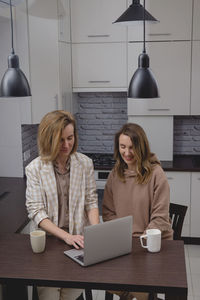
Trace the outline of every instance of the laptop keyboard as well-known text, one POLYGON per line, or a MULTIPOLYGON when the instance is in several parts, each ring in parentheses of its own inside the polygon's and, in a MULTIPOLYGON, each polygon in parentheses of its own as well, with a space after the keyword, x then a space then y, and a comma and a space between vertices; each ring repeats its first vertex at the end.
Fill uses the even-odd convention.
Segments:
POLYGON ((79 256, 75 256, 75 258, 82 262, 84 261, 84 256, 82 255, 77 255, 79 256))

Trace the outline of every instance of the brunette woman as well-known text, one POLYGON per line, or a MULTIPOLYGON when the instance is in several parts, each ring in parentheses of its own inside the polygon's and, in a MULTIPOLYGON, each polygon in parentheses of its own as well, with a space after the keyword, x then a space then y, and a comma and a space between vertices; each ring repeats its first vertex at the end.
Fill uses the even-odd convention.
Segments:
MULTIPOLYGON (((155 154, 151 153, 148 140, 144 131, 139 125, 127 122, 115 136, 114 155, 116 163, 108 178, 104 191, 103 208, 103 220, 106 221, 122 217, 129 215, 133 215, 133 236, 137 237, 145 233, 146 229, 155 228, 160 229, 162 234, 162 239, 172 239, 173 235, 169 215, 169 210, 170 194, 169 185, 165 174, 155 154)), ((131 299, 135 297, 139 300, 144 299, 148 299, 148 293, 132 293, 114 292, 124 299, 131 299)))

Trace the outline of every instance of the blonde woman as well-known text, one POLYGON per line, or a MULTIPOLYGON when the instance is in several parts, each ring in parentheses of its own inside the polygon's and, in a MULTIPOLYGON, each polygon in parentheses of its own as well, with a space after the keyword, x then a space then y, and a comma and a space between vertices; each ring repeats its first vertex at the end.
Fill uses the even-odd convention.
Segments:
MULTIPOLYGON (((162 234, 162 239, 172 239, 173 235, 169 215, 169 211, 170 193, 167 179, 158 159, 156 158, 155 154, 151 153, 148 140, 144 131, 139 125, 127 122, 115 136, 114 155, 116 163, 108 178, 104 191, 103 208, 103 220, 106 221, 122 217, 129 215, 133 215, 133 236, 137 237, 145 233, 146 229, 155 228, 160 229, 162 234)), ((115 292, 123 299, 131 299, 135 297, 139 300, 148 299, 148 293, 135 293, 115 292)))
MULTIPOLYGON (((26 198, 26 205, 29 217, 32 221, 31 230, 40 228, 53 235, 59 238, 69 245, 73 245, 76 249, 84 247, 83 227, 87 224, 95 224, 99 223, 99 215, 93 164, 91 159, 80 153, 76 152, 78 143, 76 125, 74 118, 69 112, 63 111, 53 111, 44 116, 39 126, 38 137, 38 147, 40 156, 33 160, 26 168, 27 183, 26 198)), ((52 288, 38 287, 39 300, 47 300, 74 300, 81 294, 82 290, 58 288, 52 288)))

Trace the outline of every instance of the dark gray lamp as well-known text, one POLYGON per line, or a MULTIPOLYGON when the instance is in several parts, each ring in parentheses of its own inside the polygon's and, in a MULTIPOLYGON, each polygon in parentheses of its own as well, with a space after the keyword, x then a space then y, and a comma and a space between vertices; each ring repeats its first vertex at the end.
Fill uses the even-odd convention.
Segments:
POLYGON ((160 97, 156 80, 149 66, 149 57, 146 51, 145 42, 145 21, 149 21, 156 22, 157 20, 150 14, 145 10, 145 0, 144 1, 144 7, 141 5, 139 0, 133 0, 132 4, 114 23, 120 22, 127 25, 135 21, 143 21, 143 52, 139 55, 138 62, 138 68, 133 75, 129 85, 128 92, 128 98, 156 98, 160 97))
POLYGON ((130 25, 131 22, 136 21, 143 21, 144 17, 144 11, 145 13, 145 20, 147 21, 154 22, 158 22, 158 20, 153 17, 140 3, 140 0, 132 0, 132 3, 124 13, 114 22, 112 23, 121 23, 125 25, 130 25))
POLYGON ((11 55, 8 56, 8 68, 5 73, 2 79, 0 87, 0 97, 24 97, 31 96, 31 92, 29 84, 27 79, 25 75, 21 70, 19 67, 19 58, 15 53, 13 43, 13 25, 12 8, 12 4, 11 0, 10 1, 10 8, 11 30, 11 43, 12 47, 11 51, 11 55))

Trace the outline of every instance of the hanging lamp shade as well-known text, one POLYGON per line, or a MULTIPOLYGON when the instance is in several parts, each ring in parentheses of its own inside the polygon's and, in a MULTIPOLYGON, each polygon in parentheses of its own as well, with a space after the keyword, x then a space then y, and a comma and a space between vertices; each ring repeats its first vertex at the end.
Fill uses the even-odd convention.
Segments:
POLYGON ((19 67, 19 59, 17 55, 15 53, 13 43, 13 27, 12 6, 12 2, 13 1, 9 0, 10 8, 11 31, 11 40, 12 48, 11 55, 8 56, 8 68, 5 73, 2 79, 0 86, 0 97, 24 97, 31 96, 31 92, 30 87, 25 75, 21 70, 19 67))
POLYGON ((157 83, 155 78, 154 77, 153 73, 149 67, 149 57, 147 53, 143 53, 139 55, 138 62, 138 68, 133 75, 129 85, 128 92, 128 97, 131 98, 159 98, 159 92, 157 83))
POLYGON ((5 73, 2 79, 0 89, 0 96, 3 97, 22 97, 31 96, 31 92, 30 87, 25 75, 19 67, 19 59, 17 55, 13 53, 12 54, 8 56, 8 68, 5 73))
POLYGON ((131 22, 136 21, 142 21, 144 18, 144 13, 145 15, 145 20, 147 21, 154 22, 158 22, 158 20, 151 15, 140 3, 140 0, 133 0, 132 3, 124 13, 114 22, 112 23, 122 23, 125 25, 130 25, 131 22))
POLYGON ((138 62, 138 68, 133 75, 130 82, 128 90, 128 98, 156 98, 160 97, 159 95, 158 86, 155 78, 154 77, 153 73, 149 67, 149 57, 146 52, 145 29, 145 22, 147 21, 158 22, 150 13, 146 11, 145 6, 145 0, 143 0, 144 6, 140 5, 140 0, 133 0, 131 5, 129 7, 114 23, 120 23, 125 25, 129 25, 135 21, 143 21, 143 52, 139 55, 138 62))

